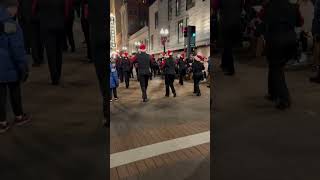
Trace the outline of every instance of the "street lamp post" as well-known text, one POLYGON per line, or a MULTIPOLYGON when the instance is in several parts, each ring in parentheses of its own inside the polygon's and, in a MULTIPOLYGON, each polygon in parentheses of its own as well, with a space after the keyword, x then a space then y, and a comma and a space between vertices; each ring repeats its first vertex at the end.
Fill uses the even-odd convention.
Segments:
POLYGON ((136 48, 137 53, 138 52, 139 46, 142 44, 139 42, 135 42, 134 44, 136 48))
POLYGON ((161 28, 160 32, 162 45, 164 46, 164 54, 166 52, 166 48, 165 44, 167 41, 169 33, 169 31, 170 30, 166 29, 161 28))

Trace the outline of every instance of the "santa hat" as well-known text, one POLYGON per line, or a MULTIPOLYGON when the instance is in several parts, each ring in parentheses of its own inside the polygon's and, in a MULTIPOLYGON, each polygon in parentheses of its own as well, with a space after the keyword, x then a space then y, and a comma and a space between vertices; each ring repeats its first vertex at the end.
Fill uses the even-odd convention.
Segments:
POLYGON ((183 53, 179 56, 183 59, 185 58, 185 54, 183 53))
POLYGON ((128 57, 128 52, 124 52, 123 55, 123 57, 128 57))
POLYGON ((173 52, 169 50, 168 49, 167 55, 169 56, 173 56, 173 52))
POLYGON ((198 54, 193 58, 197 61, 204 61, 204 55, 203 57, 202 53, 198 52, 200 53, 196 53, 198 54))
POLYGON ((146 46, 143 44, 141 44, 139 48, 140 52, 146 52, 146 46))

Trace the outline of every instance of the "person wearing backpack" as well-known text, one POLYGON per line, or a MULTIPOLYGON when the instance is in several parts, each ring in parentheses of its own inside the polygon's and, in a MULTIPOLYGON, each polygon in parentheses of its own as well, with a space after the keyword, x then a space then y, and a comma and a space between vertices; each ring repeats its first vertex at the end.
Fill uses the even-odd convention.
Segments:
POLYGON ((284 110, 290 107, 291 103, 289 92, 285 78, 285 66, 290 59, 293 58, 296 45, 297 38, 295 28, 302 25, 301 15, 300 15, 298 6, 289 2, 288 0, 270 0, 264 7, 263 14, 261 14, 261 18, 265 24, 266 29, 265 30, 266 50, 266 54, 269 66, 268 83, 268 93, 266 96, 267 99, 273 101, 275 104, 277 109, 284 110))
POLYGON ((7 120, 7 101, 7 95, 9 95, 12 107, 15 117, 14 123, 18 125, 22 125, 31 120, 29 116, 24 113, 22 105, 21 88, 21 82, 27 81, 28 73, 28 64, 24 44, 23 36, 23 32, 20 26, 15 22, 10 13, 10 7, 15 6, 8 1, 0 0, 0 133, 6 132, 9 128, 9 124, 7 120))

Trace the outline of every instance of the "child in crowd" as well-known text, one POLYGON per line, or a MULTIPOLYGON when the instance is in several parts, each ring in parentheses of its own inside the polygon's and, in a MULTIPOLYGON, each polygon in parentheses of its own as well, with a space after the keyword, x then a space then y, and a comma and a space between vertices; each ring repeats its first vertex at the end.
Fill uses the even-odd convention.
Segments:
POLYGON ((111 62, 110 65, 110 102, 114 101, 113 100, 112 98, 114 95, 114 100, 117 101, 118 99, 117 93, 117 89, 119 85, 119 80, 118 73, 116 68, 116 64, 115 62, 111 62))
POLYGON ((9 128, 9 124, 7 120, 7 103, 6 101, 9 95, 12 107, 15 117, 14 123, 17 125, 21 125, 29 121, 30 117, 24 114, 22 106, 21 89, 21 82, 27 81, 28 73, 28 64, 26 56, 23 37, 21 28, 14 20, 14 15, 13 10, 15 9, 16 5, 9 3, 9 4, 4 1, 0 1, 0 133, 6 132, 9 128))

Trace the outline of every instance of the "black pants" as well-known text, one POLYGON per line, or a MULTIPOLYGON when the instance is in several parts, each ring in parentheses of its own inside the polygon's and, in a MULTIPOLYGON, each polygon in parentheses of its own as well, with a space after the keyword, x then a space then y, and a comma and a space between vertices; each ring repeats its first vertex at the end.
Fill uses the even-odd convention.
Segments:
POLYGON ((198 76, 200 77, 196 76, 195 76, 193 77, 194 81, 194 93, 199 94, 201 93, 200 89, 200 85, 199 87, 200 84, 200 80, 201 82, 202 77, 198 76))
POLYGON ((62 47, 63 43, 64 31, 62 30, 44 30, 44 35, 45 47, 46 49, 48 62, 50 74, 52 83, 59 83, 61 77, 62 69, 62 47))
POLYGON ((130 77, 131 74, 130 71, 125 71, 123 72, 124 76, 125 84, 126 84, 126 88, 128 88, 129 87, 130 77))
POLYGON ((114 98, 118 98, 117 93, 117 88, 110 88, 110 100, 112 100, 112 96, 114 96, 114 98))
POLYGON ((130 77, 133 78, 134 78, 133 69, 132 67, 130 70, 130 77))
POLYGON ((0 83, 0 120, 1 122, 6 121, 7 111, 7 90, 9 90, 9 95, 11 103, 12 108, 15 115, 15 116, 19 116, 23 115, 22 103, 21 96, 21 91, 20 82, 14 82, 12 83, 0 83))
POLYGON ((180 70, 179 75, 179 84, 182 85, 184 84, 184 80, 186 72, 185 70, 180 70))
POLYGON ((149 78, 149 75, 139 75, 139 80, 142 93, 142 99, 147 99, 147 90, 149 78))
POLYGON ((31 50, 33 61, 35 64, 39 64, 43 63, 44 59, 44 47, 43 38, 41 37, 40 24, 39 22, 35 22, 31 23, 31 38, 32 36, 31 43, 31 50))
POLYGON ((152 74, 155 78, 157 74, 157 67, 153 67, 155 68, 152 68, 152 74))
POLYGON ((119 74, 120 82, 122 83, 124 80, 124 73, 122 68, 119 68, 118 72, 119 74))
POLYGON ((92 59, 91 48, 90 41, 91 37, 90 39, 89 23, 88 20, 84 19, 86 18, 81 18, 81 24, 85 39, 85 40, 87 47, 87 57, 88 59, 92 59))
POLYGON ((68 41, 71 48, 71 51, 75 51, 75 44, 73 31, 74 19, 75 18, 73 18, 69 20, 66 24, 65 38, 65 42, 64 42, 67 49, 68 47, 68 41))
POLYGON ((138 81, 140 81, 139 76, 139 70, 140 69, 136 68, 137 78, 138 81))
POLYGON ((173 83, 174 83, 175 75, 170 74, 166 74, 165 77, 166 94, 166 96, 169 96, 170 92, 169 90, 171 90, 168 88, 171 88, 172 93, 174 94, 176 93, 173 83))
POLYGON ((288 90, 285 78, 285 73, 284 69, 285 65, 269 65, 268 82, 268 92, 271 97, 281 102, 286 103, 290 101, 289 92, 289 90, 288 90))
POLYGON ((308 38, 305 36, 307 35, 303 30, 300 35, 300 39, 302 46, 302 51, 305 52, 307 51, 308 47, 308 38))
POLYGON ((224 71, 228 72, 232 72, 232 74, 235 70, 234 65, 234 61, 233 52, 232 48, 224 48, 223 55, 222 53, 221 67, 224 71))

